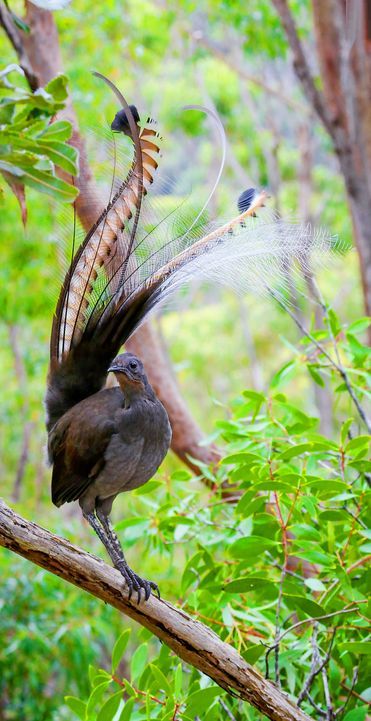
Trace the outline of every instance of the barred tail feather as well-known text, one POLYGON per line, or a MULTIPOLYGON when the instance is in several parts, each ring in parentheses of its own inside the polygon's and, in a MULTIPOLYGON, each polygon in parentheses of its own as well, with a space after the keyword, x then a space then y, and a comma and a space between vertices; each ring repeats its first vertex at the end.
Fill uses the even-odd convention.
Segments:
POLYGON ((250 188, 242 193, 238 201, 239 215, 225 223, 209 224, 205 217, 205 209, 219 181, 224 162, 225 144, 224 132, 220 122, 212 113, 220 133, 222 150, 220 167, 212 190, 199 212, 194 212, 191 220, 189 209, 179 206, 155 223, 151 222, 148 202, 145 197, 157 170, 159 154, 159 137, 149 121, 140 129, 138 112, 134 106, 129 106, 117 88, 107 79, 98 74, 110 86, 121 102, 122 108, 116 115, 112 125, 113 130, 123 132, 131 138, 134 146, 134 156, 130 172, 78 250, 62 288, 53 324, 51 343, 51 360, 46 404, 48 413, 48 430, 73 405, 100 389, 105 381, 107 369, 120 347, 151 312, 170 299, 180 287, 198 278, 228 286, 240 294, 252 289, 255 294, 284 291, 287 280, 287 268, 299 263, 301 273, 329 258, 335 240, 323 231, 277 217, 264 208, 268 194, 250 188))

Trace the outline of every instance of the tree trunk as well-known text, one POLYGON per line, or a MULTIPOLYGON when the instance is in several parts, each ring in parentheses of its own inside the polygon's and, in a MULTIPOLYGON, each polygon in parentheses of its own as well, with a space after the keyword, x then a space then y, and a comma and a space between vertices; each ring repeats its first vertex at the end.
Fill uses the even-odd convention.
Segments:
POLYGON ((355 240, 360 258, 361 275, 365 300, 366 313, 371 314, 371 52, 366 49, 363 11, 366 7, 366 0, 360 1, 348 0, 360 14, 355 19, 354 38, 348 37, 351 28, 347 28, 344 4, 336 0, 312 0, 317 50, 321 71, 324 97, 330 113, 332 136, 344 179, 353 223, 355 240), (350 47, 353 39, 355 43, 350 47))
POLYGON ((352 14, 354 22, 354 37, 349 36, 349 25, 346 21, 345 3, 340 0, 312 0, 316 45, 322 80, 323 90, 319 90, 316 86, 287 0, 271 0, 280 16, 292 52, 294 68, 304 93, 332 140, 344 180, 354 231, 354 235, 359 257, 366 312, 371 314, 371 57, 370 46, 366 39, 366 0, 348 0, 348 7, 352 14))

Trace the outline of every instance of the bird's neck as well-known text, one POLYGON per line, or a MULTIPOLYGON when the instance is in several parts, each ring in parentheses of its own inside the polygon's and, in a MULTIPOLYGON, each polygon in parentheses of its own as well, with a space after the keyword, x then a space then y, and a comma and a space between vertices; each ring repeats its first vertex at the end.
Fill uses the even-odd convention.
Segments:
POLYGON ((152 401, 156 400, 155 394, 151 386, 148 381, 130 382, 125 379, 120 382, 119 384, 125 400, 125 409, 134 406, 145 399, 152 401))

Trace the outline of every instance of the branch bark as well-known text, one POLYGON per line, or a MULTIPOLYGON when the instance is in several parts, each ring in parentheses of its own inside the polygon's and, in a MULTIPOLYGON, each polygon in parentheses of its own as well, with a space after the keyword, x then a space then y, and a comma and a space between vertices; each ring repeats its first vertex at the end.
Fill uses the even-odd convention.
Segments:
MULTIPOLYGON (((133 336, 126 347, 143 360, 150 381, 168 412, 173 431, 172 449, 185 464, 198 473, 199 469, 192 461, 190 456, 207 465, 216 463, 220 458, 220 454, 216 446, 199 445, 204 435, 195 421, 182 398, 175 380, 171 378, 168 368, 169 362, 152 325, 146 322, 133 336)), ((4 28, 20 60, 32 69, 37 87, 44 85, 63 70, 57 27, 52 13, 39 8, 27 1, 26 6, 26 20, 31 32, 27 35, 17 32, 16 42, 13 33, 9 32, 9 24, 4 28)), ((74 129, 71 142, 79 150, 79 177, 75 180, 80 192, 76 202, 76 208, 82 225, 88 230, 96 220, 100 210, 91 201, 92 197, 99 198, 88 162, 84 140, 79 132, 77 118, 70 97, 60 115, 71 122, 74 129)))
POLYGON ((219 639, 213 631, 164 600, 151 597, 149 601, 138 606, 136 602, 129 602, 126 590, 122 588, 122 577, 117 571, 95 557, 13 512, 4 502, 0 500, 0 545, 20 555, 107 603, 148 629, 167 645, 182 659, 207 675, 225 690, 232 691, 255 707, 273 721, 310 721, 309 717, 304 713, 270 682, 263 678, 259 672, 244 661, 234 648, 219 639))
POLYGON ((32 91, 35 91, 38 87, 38 83, 37 78, 29 62, 28 56, 24 49, 22 36, 15 24, 11 14, 3 3, 0 1, 0 24, 3 28, 17 54, 20 66, 23 70, 32 91))

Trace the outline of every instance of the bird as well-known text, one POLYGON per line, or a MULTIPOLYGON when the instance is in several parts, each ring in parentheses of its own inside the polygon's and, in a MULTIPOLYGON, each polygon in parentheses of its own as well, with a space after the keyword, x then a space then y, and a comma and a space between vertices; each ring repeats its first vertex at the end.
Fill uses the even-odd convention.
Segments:
MULTIPOLYGON (((129 601, 135 593, 138 603, 160 592, 157 583, 143 578, 131 569, 109 518, 116 495, 139 487, 152 477, 165 457, 171 442, 171 430, 167 412, 149 383, 141 360, 130 353, 120 353, 120 349, 149 314, 172 297, 180 287, 197 277, 224 284, 238 291, 266 292, 267 284, 284 280, 282 261, 308 260, 310 249, 321 257, 331 249, 331 237, 277 218, 259 220, 256 213, 266 204, 267 192, 250 189, 241 194, 238 204, 239 215, 223 223, 210 224, 204 218, 206 205, 190 221, 188 212, 183 219, 181 207, 161 218, 157 224, 148 225, 149 193, 159 166, 161 139, 150 118, 143 123, 135 105, 130 105, 109 78, 94 72, 114 93, 121 107, 111 124, 113 133, 124 134, 132 142, 134 153, 128 174, 114 186, 108 203, 75 252, 61 288, 53 319, 50 344, 50 360, 45 401, 49 460, 52 467, 52 502, 57 506, 78 500, 83 515, 104 545, 115 567, 121 574, 128 589, 129 601), (117 387, 105 388, 107 376, 111 372, 116 376, 117 387)), ((220 133, 224 132, 218 120, 220 133)))
POLYGON ((72 406, 53 427, 49 435, 49 447, 53 462, 52 489, 52 501, 58 507, 64 503, 78 500, 84 517, 93 528, 105 546, 116 568, 121 572, 129 589, 129 596, 136 590, 139 601, 142 589, 147 600, 152 590, 159 591, 156 582, 144 580, 132 571, 127 563, 119 542, 109 520, 112 504, 118 493, 137 488, 151 479, 167 453, 171 439, 171 430, 167 412, 150 385, 141 362, 136 356, 130 353, 123 353, 114 358, 107 371, 114 373, 118 382, 117 387, 103 389, 72 406))

